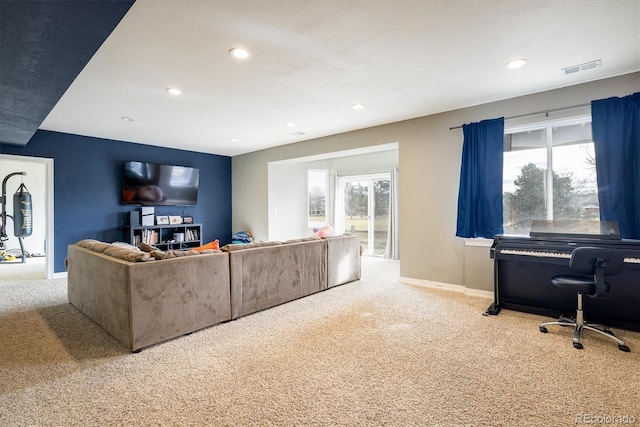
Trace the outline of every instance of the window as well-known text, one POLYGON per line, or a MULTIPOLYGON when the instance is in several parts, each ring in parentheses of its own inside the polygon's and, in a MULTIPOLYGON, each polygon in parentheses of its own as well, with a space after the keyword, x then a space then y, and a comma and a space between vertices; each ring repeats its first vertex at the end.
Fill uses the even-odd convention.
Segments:
POLYGON ((199 175, 197 169, 186 167, 177 166, 173 166, 170 171, 171 173, 170 181, 169 183, 171 187, 193 187, 197 180, 199 175))
POLYGON ((326 210, 327 206, 328 170, 324 169, 309 169, 307 175, 308 201, 308 227, 317 227, 322 226, 328 223, 326 210))
POLYGON ((529 235, 531 220, 574 219, 598 219, 599 215, 594 148, 591 133, 591 116, 582 116, 575 118, 505 129, 504 143, 503 184, 503 203, 504 233, 529 235))

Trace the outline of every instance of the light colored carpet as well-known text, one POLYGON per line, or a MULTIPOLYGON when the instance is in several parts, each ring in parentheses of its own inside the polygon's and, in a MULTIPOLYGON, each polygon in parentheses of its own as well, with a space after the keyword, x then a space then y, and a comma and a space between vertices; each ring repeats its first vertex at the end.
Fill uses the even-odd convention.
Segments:
POLYGON ((544 317, 504 310, 499 316, 482 316, 491 301, 450 292, 407 285, 398 283, 398 264, 366 258, 363 265, 363 279, 265 311, 206 329, 132 354, 67 302, 66 279, 47 280, 35 271, 22 273, 0 265, 0 426, 112 426, 255 426, 570 426, 584 424, 581 420, 613 420, 593 417, 624 417, 640 426, 640 333, 616 329, 616 333, 630 345, 632 353, 620 352, 615 344, 592 334, 585 337, 583 351, 572 348, 569 329, 551 328, 549 334, 540 334, 537 325, 544 317))

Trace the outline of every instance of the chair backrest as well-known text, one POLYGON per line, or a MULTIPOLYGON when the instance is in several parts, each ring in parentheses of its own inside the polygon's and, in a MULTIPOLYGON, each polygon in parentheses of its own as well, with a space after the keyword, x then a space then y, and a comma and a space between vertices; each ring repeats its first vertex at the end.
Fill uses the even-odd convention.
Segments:
POLYGON ((572 253, 569 265, 570 269, 575 273, 587 275, 592 275, 596 273, 596 269, 602 269, 602 273, 607 276, 617 274, 622 268, 624 261, 624 254, 620 251, 612 249, 593 247, 578 247, 572 253))
POLYGON ((589 296, 596 298, 603 298, 607 290, 608 285, 605 281, 605 276, 617 274, 622 268, 624 261, 624 254, 617 250, 604 248, 590 247, 580 247, 575 249, 572 253, 569 265, 570 270, 576 273, 584 275, 592 275, 595 288, 595 292, 589 296))

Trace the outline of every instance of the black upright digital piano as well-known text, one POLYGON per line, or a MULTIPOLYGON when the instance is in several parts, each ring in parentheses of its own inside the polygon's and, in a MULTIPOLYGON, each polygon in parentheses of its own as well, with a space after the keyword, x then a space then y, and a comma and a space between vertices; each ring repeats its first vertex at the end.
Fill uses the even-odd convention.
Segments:
POLYGON ((489 254, 494 261, 494 301, 485 314, 497 315, 502 308, 555 317, 574 314, 576 309, 576 292, 555 288, 551 283, 551 277, 569 273, 569 260, 574 249, 583 246, 617 249, 624 253, 624 266, 618 274, 605 278, 611 288, 604 298, 584 297, 584 312, 589 321, 602 323, 615 327, 640 331, 640 240, 621 239, 616 223, 593 221, 533 221, 530 236, 496 235, 489 254))

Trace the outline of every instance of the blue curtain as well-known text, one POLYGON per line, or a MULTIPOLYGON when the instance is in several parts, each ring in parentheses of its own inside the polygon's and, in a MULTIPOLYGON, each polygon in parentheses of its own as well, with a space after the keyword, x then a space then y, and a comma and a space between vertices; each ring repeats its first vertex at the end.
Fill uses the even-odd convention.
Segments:
POLYGON ((621 98, 616 97, 600 100, 595 100, 591 102, 592 116, 592 130, 595 152, 600 214, 601 221, 617 221, 623 238, 640 239, 640 92, 621 98))
POLYGON ((500 118, 462 125, 464 136, 458 205, 458 212, 456 236, 467 238, 482 237, 492 239, 495 234, 503 233, 503 198, 502 193, 504 134, 504 118, 500 118))

